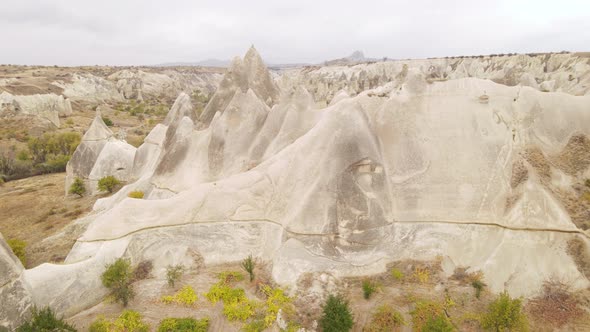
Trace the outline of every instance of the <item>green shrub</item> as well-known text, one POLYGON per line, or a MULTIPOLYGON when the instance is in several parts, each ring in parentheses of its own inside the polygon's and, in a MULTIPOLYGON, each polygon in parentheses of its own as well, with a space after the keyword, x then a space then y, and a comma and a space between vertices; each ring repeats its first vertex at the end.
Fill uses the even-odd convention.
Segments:
POLYGON ((394 279, 398 281, 402 281, 400 280, 404 279, 404 273, 400 270, 398 268, 394 268, 391 270, 391 274, 394 279))
POLYGON ((8 239, 7 243, 12 250, 15 255, 21 262, 23 266, 26 266, 26 247, 27 245, 25 241, 17 239, 8 239))
POLYGON ((484 282, 478 279, 474 280, 473 280, 471 284, 473 288, 474 288, 476 292, 475 295, 477 299, 479 299, 482 291, 486 285, 484 282))
POLYGON ((144 197, 144 193, 141 191, 131 191, 128 195, 128 197, 136 199, 143 199, 144 197))
POLYGON ((502 292, 497 299, 490 304, 486 313, 482 319, 482 327, 487 330, 498 331, 528 331, 528 324, 526 316, 522 310, 522 302, 520 298, 512 299, 507 292, 502 292))
POLYGON ((376 312, 372 316, 371 321, 368 326, 363 330, 366 332, 376 332, 399 331, 403 325, 407 325, 402 315, 392 307, 390 305, 384 304, 377 308, 376 312))
POLYGON ((431 301, 417 301, 414 310, 410 312, 412 319, 412 323, 414 331, 422 331, 422 330, 430 319, 442 316, 446 317, 444 310, 444 306, 439 303, 431 301))
POLYGON ((26 150, 21 150, 17 155, 17 159, 21 161, 26 161, 30 160, 30 157, 26 150))
POLYGON ((363 296, 365 299, 369 299, 371 296, 376 290, 376 286, 373 281, 367 280, 363 280, 362 283, 363 296))
POLYGON ((424 326, 421 331, 424 332, 451 332, 456 331, 454 327, 446 316, 440 315, 438 316, 429 318, 424 326))
POLYGON ((252 255, 249 255, 247 258, 242 261, 242 264, 241 264, 245 271, 247 271, 250 277, 250 281, 251 283, 254 279, 254 273, 255 263, 252 257, 252 255))
POLYGON ((114 321, 110 321, 101 316, 96 320, 92 323, 89 329, 90 332, 149 332, 149 325, 143 322, 141 314, 135 311, 128 310, 124 310, 118 318, 114 321))
POLYGON ((58 331, 62 332, 69 331, 77 331, 73 326, 65 322, 62 318, 58 318, 51 308, 47 307, 40 310, 33 308, 31 318, 22 325, 15 330, 18 332, 45 332, 58 331))
POLYGON ((320 326, 324 332, 338 332, 351 331, 353 324, 353 316, 349 308, 348 302, 340 296, 329 295, 329 296, 323 308, 323 314, 320 320, 320 326))
POLYGON ((181 305, 190 306, 194 305, 198 298, 197 294, 191 286, 186 285, 180 290, 172 296, 163 296, 161 301, 168 304, 172 303, 181 304, 181 305))
POLYGON ((65 124, 70 126, 74 125, 74 122, 72 118, 68 118, 65 122, 65 124))
POLYGON ((76 177, 74 181, 71 185, 69 189, 69 193, 77 195, 81 197, 85 194, 86 190, 84 183, 82 179, 78 177, 76 177))
POLYGON ((121 184, 119 180, 113 176, 105 176, 98 181, 98 189, 101 191, 107 191, 111 194, 117 185, 121 184))
POLYGON ((244 325, 242 329, 243 332, 261 332, 265 330, 267 328, 265 323, 264 320, 260 319, 255 319, 250 322, 244 325))
POLYGON ((38 171, 42 173, 48 173, 65 172, 67 164, 72 156, 60 154, 56 155, 50 154, 46 156, 46 161, 35 166, 38 171))
POLYGON ((590 188, 590 179, 586 179, 585 182, 585 186, 589 188, 590 188))
POLYGON ((46 162, 48 156, 52 155, 55 156, 61 155, 68 156, 72 155, 81 141, 81 137, 79 133, 73 132, 68 132, 64 133, 46 133, 40 137, 36 138, 30 138, 28 141, 28 148, 36 165, 46 162))
POLYGON ((113 263, 106 266, 106 269, 101 278, 103 285, 111 290, 111 294, 116 301, 122 302, 124 306, 127 306, 129 300, 134 297, 134 292, 131 284, 133 275, 133 272, 131 268, 130 261, 125 259, 119 258, 113 263))
POLYGON ((160 332, 207 332, 210 324, 209 318, 205 318, 197 320, 193 318, 167 318, 161 321, 157 331, 160 332))
POLYGON ((106 319, 105 320, 104 316, 100 316, 90 325, 89 330, 89 332, 110 332, 109 329, 111 327, 112 323, 106 319))
POLYGON ((110 127, 113 126, 113 122, 110 118, 106 117, 102 117, 102 119, 106 126, 110 127))
POLYGON ((184 271, 184 266, 180 264, 175 266, 169 265, 167 266, 166 271, 167 280, 168 284, 170 287, 174 287, 176 282, 181 278, 184 271))

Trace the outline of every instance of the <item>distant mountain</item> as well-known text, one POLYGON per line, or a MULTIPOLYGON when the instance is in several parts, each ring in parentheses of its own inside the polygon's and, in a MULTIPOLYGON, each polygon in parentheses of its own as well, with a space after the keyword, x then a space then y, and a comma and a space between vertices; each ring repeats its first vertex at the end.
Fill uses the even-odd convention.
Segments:
POLYGON ((380 59, 372 58, 367 58, 365 57, 363 52, 358 50, 356 50, 350 55, 346 57, 332 60, 329 60, 324 62, 325 65, 346 65, 367 62, 377 61, 380 59))

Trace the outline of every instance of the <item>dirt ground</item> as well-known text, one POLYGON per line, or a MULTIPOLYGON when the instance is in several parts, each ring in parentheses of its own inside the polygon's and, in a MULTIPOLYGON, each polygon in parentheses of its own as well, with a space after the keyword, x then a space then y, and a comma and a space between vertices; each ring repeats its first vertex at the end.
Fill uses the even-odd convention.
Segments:
POLYGON ((98 196, 90 197, 65 196, 65 173, 58 173, 32 177, 8 182, 0 186, 0 231, 7 240, 13 238, 24 240, 27 244, 27 268, 32 268, 44 262, 62 262, 71 248, 75 239, 68 243, 60 243, 48 248, 39 246, 40 241, 57 233, 77 218, 90 212, 94 203, 98 196))
MULTIPOLYGON (((406 273, 402 280, 394 279, 389 272, 369 279, 377 285, 377 290, 368 300, 364 298, 361 286, 363 278, 349 278, 341 279, 337 292, 342 294, 348 299, 354 318, 353 332, 362 332, 370 322, 372 315, 380 305, 389 304, 403 315, 406 324, 398 331, 407 332, 413 331, 411 313, 417 301, 432 301, 442 304, 447 303, 445 312, 458 331, 483 331, 478 320, 497 296, 484 289, 479 299, 475 297, 475 290, 471 285, 462 281, 444 277, 440 270, 432 269, 429 280, 421 283, 413 277, 411 272, 417 262, 403 262, 398 264, 406 273)), ((162 319, 169 317, 191 317, 199 319, 209 317, 211 323, 209 331, 240 331, 243 324, 239 322, 230 322, 223 316, 221 303, 211 304, 204 295, 217 280, 217 275, 224 271, 243 271, 238 263, 218 266, 201 267, 200 270, 185 274, 180 282, 173 288, 169 287, 164 279, 149 278, 135 283, 136 296, 130 303, 127 308, 141 313, 145 322, 149 324, 154 332, 162 319), (199 297, 197 304, 192 307, 161 303, 161 296, 172 294, 186 284, 195 289, 199 297)), ((87 331, 90 324, 100 316, 114 320, 125 308, 120 304, 106 300, 101 303, 68 319, 73 324, 81 331, 87 331)), ((585 316, 558 328, 542 318, 531 315, 529 306, 525 300, 525 309, 530 325, 530 331, 589 331, 590 325, 587 304, 580 304, 586 308, 585 316)), ((312 321, 320 318, 322 309, 309 302, 297 302, 298 297, 303 297, 310 289, 298 289, 292 296, 297 311, 311 313, 308 322, 297 322, 309 329, 312 325, 312 321)), ((244 288, 248 298, 264 301, 263 297, 256 292, 256 282, 250 283, 247 279, 236 283, 234 287, 244 288)), ((278 327, 274 326, 266 331, 278 331, 278 327)), ((263 274, 268 278, 268 268, 263 274)))

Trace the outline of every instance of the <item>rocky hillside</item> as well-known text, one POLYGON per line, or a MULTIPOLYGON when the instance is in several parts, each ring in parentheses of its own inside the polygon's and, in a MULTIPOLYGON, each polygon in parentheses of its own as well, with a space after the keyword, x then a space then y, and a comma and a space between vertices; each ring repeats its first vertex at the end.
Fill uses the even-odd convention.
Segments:
MULTIPOLYGON (((168 264, 182 264, 191 271, 240 261, 251 255, 268 266, 271 281, 302 298, 338 290, 339 280, 388 274, 392 266, 403 266, 423 282, 423 262, 436 262, 437 280, 431 292, 448 301, 450 280, 460 272, 480 275, 491 293, 505 292, 532 300, 550 280, 561 280, 577 292, 590 287, 589 233, 590 219, 590 58, 572 54, 395 61, 349 66, 310 67, 271 74, 253 48, 241 59, 235 59, 202 113, 195 113, 191 95, 181 92, 163 121, 155 127, 137 149, 114 135, 98 113, 68 164, 66 189, 79 177, 92 194, 99 178, 112 174, 127 182, 115 195, 97 200, 92 213, 76 224, 85 229, 62 265, 44 264, 21 273, 37 307, 49 306, 70 317, 101 302, 107 293, 99 281, 105 265, 123 256, 135 264, 152 261, 155 280, 164 280, 168 264)), ((146 80, 140 88, 120 89, 138 98, 151 93, 146 80)), ((76 98, 73 91, 87 91, 82 77, 77 84, 70 83, 69 98, 76 98)), ((470 323, 453 316, 453 324, 466 329, 470 323)), ((128 74, 121 72, 116 76, 119 83, 128 74)), ((317 323, 309 322, 305 327, 313 330, 317 323)))

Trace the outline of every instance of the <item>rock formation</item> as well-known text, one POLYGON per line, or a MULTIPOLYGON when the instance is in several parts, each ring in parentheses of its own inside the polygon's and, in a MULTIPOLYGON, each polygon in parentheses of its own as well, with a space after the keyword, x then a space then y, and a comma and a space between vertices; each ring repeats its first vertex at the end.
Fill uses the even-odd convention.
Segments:
POLYGON ((60 95, 50 94, 20 95, 13 95, 3 91, 0 95, 0 116, 7 116, 11 115, 16 116, 22 115, 39 117, 48 121, 57 127, 60 126, 59 116, 71 116, 72 110, 70 100, 60 95))
POLYGON ((14 255, 2 236, 0 233, 0 299, 2 300, 0 304, 0 331, 2 327, 12 331, 21 324, 24 317, 28 315, 32 306, 31 289, 23 277, 24 268, 18 258, 14 255))
POLYGON ((574 289, 589 287, 589 277, 565 249, 573 238, 588 244, 588 235, 562 198, 590 174, 590 123, 587 62, 576 58, 571 80, 560 81, 548 89, 562 92, 540 92, 529 77, 509 68, 516 66, 546 80, 562 76, 562 69, 551 56, 537 71, 543 62, 533 58, 531 67, 519 56, 511 60, 436 60, 308 69, 285 72, 276 85, 254 49, 249 50, 244 60, 236 59, 203 114, 197 119, 188 95, 180 94, 163 124, 156 126, 136 152, 111 152, 119 146, 98 116, 68 166, 68 177, 117 172, 112 155, 134 156, 133 164, 124 163, 131 182, 114 195, 97 201, 86 230, 78 240, 63 265, 45 264, 24 272, 38 305, 52 305, 59 313, 72 314, 99 301, 105 293, 98 278, 106 263, 123 256, 135 262, 152 259, 156 274, 162 274, 167 264, 197 264, 195 257, 203 258, 205 265, 235 261, 252 254, 272 264, 272 277, 280 284, 294 286, 306 272, 326 272, 335 277, 368 275, 385 271, 387 263, 407 259, 430 260, 439 257, 448 276, 459 266, 482 271, 492 292, 508 289, 513 295, 531 296, 551 277, 569 282, 574 289), (141 190, 146 194, 143 200, 127 198, 128 191, 141 190))
POLYGON ((72 156, 66 167, 66 180, 65 187, 66 195, 75 178, 78 177, 84 180, 86 185, 87 191, 92 194, 97 192, 97 182, 103 177, 111 175, 115 176, 119 180, 126 181, 130 180, 131 176, 136 148, 125 142, 115 138, 112 132, 104 123, 99 110, 97 113, 90 127, 84 135, 80 144, 72 156))

